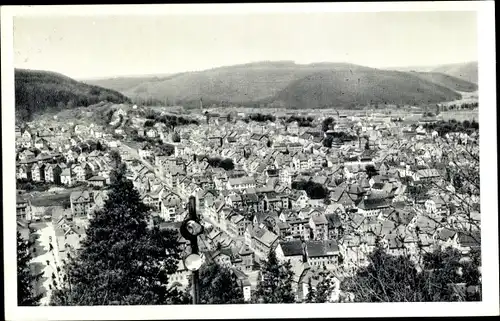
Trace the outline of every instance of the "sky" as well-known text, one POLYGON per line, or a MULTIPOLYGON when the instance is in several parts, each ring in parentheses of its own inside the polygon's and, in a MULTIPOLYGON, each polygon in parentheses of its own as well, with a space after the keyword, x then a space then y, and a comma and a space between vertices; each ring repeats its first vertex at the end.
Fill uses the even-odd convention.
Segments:
POLYGON ((14 64, 16 68, 23 68, 55 71, 76 79, 172 73, 201 70, 222 66, 260 61, 292 60, 298 63, 327 62, 347 62, 376 68, 414 66, 425 66, 474 61, 478 60, 477 43, 477 18, 475 12, 461 11, 439 12, 383 12, 351 13, 297 13, 234 15, 218 15, 96 16, 14 16, 14 64))

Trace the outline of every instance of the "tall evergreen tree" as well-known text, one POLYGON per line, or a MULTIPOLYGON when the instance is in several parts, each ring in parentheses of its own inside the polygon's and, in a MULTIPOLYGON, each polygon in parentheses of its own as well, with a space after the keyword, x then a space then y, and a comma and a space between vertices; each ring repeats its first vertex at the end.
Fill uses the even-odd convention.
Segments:
POLYGON ((31 241, 23 239, 19 231, 17 233, 17 284, 18 306, 37 306, 43 294, 36 293, 36 283, 40 277, 39 275, 34 275, 31 270, 29 265, 32 258, 30 249, 32 245, 31 241))
POLYGON ((262 274, 262 279, 258 285, 255 295, 257 303, 295 303, 295 295, 292 288, 293 278, 294 274, 291 268, 290 262, 280 263, 277 258, 275 251, 271 250, 268 255, 266 262, 262 266, 261 272, 262 274))
POLYGON ((108 197, 103 208, 95 213, 94 217, 90 220, 79 254, 72 258, 65 268, 66 283, 52 295, 52 305, 108 305, 113 304, 134 305, 163 304, 176 303, 177 293, 169 289, 168 276, 176 271, 179 253, 175 232, 160 230, 157 225, 149 229, 147 223, 148 207, 141 202, 139 194, 131 182, 125 178, 125 165, 121 164, 114 174, 108 197))

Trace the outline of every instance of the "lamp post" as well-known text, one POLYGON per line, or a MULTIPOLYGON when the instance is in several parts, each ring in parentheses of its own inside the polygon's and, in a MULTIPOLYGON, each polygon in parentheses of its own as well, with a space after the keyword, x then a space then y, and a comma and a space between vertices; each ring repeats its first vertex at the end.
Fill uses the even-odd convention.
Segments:
POLYGON ((204 226, 200 224, 196 209, 196 201, 194 195, 189 198, 188 208, 189 214, 187 219, 183 221, 180 230, 181 235, 186 239, 190 241, 191 253, 183 259, 186 269, 192 272, 192 292, 193 304, 198 304, 199 300, 199 268, 201 267, 202 261, 199 253, 198 240, 198 236, 202 234, 204 230, 204 226))

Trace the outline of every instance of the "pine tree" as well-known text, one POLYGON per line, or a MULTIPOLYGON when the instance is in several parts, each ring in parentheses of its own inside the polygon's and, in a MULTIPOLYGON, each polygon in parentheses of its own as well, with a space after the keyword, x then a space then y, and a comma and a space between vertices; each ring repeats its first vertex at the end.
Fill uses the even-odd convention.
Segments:
POLYGON ((34 275, 31 270, 29 265, 32 258, 30 249, 31 251, 32 242, 23 239, 19 231, 17 233, 17 276, 18 306, 35 306, 39 304, 42 294, 36 294, 36 284, 40 277, 39 275, 34 275))
POLYGON ((282 263, 278 261, 275 251, 271 250, 268 255, 267 260, 262 267, 262 279, 258 285, 255 295, 258 303, 295 303, 295 295, 293 292, 292 285, 294 273, 292 272, 290 262, 282 263))
POLYGON ((131 182, 125 178, 125 165, 121 164, 114 174, 107 201, 102 209, 97 211, 89 223, 79 254, 71 258, 65 268, 66 282, 61 288, 55 291, 52 297, 51 305, 108 305, 113 304, 138 305, 175 303, 178 294, 169 290, 168 275, 176 272, 179 255, 175 232, 160 230, 157 225, 152 228, 147 227, 148 207, 141 202, 139 194, 131 182))
POLYGON ((234 272, 228 268, 217 264, 206 264, 201 267, 199 277, 199 304, 240 304, 244 303, 243 291, 234 272))

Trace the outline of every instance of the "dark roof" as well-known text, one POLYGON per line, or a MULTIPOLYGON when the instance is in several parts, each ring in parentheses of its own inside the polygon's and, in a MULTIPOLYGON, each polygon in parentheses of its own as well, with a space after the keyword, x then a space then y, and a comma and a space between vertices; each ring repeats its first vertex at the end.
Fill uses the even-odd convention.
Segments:
POLYGON ((338 254, 339 249, 338 246, 337 242, 334 240, 328 240, 324 241, 306 241, 306 247, 307 255, 310 257, 316 257, 334 255, 338 254))
POLYGON ((285 256, 294 256, 303 255, 303 251, 302 242, 301 240, 290 240, 292 241, 280 242, 280 245, 285 256))
POLYGON ((389 206, 389 202, 387 199, 383 198, 371 198, 366 199, 362 199, 360 203, 356 206, 359 208, 365 210, 369 210, 385 208, 389 206))
POLYGON ((105 181, 106 179, 106 178, 99 176, 94 176, 90 178, 89 177, 88 181, 105 181))

